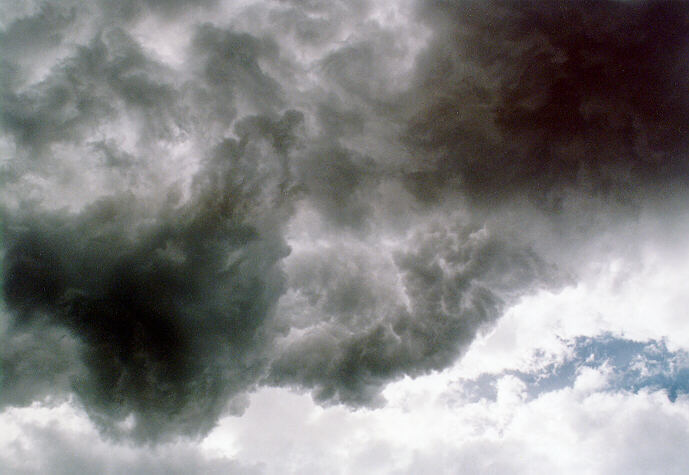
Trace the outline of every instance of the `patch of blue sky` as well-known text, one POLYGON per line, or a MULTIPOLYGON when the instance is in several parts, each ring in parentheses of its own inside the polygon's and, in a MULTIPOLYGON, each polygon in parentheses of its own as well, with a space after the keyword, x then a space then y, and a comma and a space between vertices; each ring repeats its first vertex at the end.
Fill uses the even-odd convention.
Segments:
POLYGON ((497 397, 496 382, 505 375, 515 376, 525 383, 528 398, 533 399, 541 394, 573 386, 578 375, 583 368, 605 369, 608 376, 606 389, 612 391, 626 391, 637 392, 643 389, 652 391, 665 390, 670 400, 674 402, 679 395, 689 393, 689 353, 682 351, 673 352, 668 349, 665 342, 656 340, 637 341, 616 337, 610 334, 605 334, 595 337, 577 337, 569 342, 571 349, 567 358, 560 362, 550 364, 535 371, 509 370, 498 373, 485 373, 474 379, 460 381, 461 393, 465 399, 474 401, 484 398, 492 401, 497 397))

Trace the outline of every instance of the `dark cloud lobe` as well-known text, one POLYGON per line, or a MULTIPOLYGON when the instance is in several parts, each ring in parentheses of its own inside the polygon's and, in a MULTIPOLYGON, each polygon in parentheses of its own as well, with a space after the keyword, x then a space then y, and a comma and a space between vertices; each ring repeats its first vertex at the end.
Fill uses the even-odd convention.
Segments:
MULTIPOLYGON (((286 204, 282 196, 292 184, 288 166, 289 154, 296 144, 294 129, 304 120, 298 111, 271 112, 282 100, 279 84, 263 73, 256 59, 276 47, 246 34, 205 25, 195 27, 189 46, 199 60, 190 64, 193 80, 176 77, 177 72, 158 62, 123 28, 107 27, 54 66, 41 81, 24 89, 9 85, 3 90, 2 126, 19 151, 14 167, 19 178, 33 175, 55 182, 50 174, 59 164, 54 152, 70 147, 83 155, 71 171, 127 178, 131 188, 108 190, 78 211, 53 209, 44 202, 19 195, 23 205, 3 208, 3 295, 9 314, 2 352, 3 380, 2 405, 24 405, 48 396, 62 397, 75 391, 93 419, 108 433, 152 440, 175 434, 201 435, 256 382, 266 364, 267 324, 284 286, 278 262, 290 252, 281 234, 286 204), (157 151, 168 150, 198 131, 213 142, 197 151, 200 166, 183 199, 178 184, 169 187, 150 181, 157 151), (247 116, 223 131, 237 116, 237 99, 267 115, 247 116), (158 197, 141 199, 139 185, 158 188, 158 197), (121 123, 129 124, 123 135, 112 135, 121 123), (123 149, 123 138, 135 144, 123 149), (55 351, 36 351, 50 345, 55 351)), ((29 22, 20 18, 5 34, 14 35, 29 22)), ((46 6, 41 12, 37 22, 53 11, 46 6)))
POLYGON ((183 204, 174 188, 160 205, 139 202, 133 194, 115 195, 98 200, 78 213, 63 211, 23 211, 5 214, 4 299, 14 316, 3 353, 4 385, 13 389, 2 394, 4 404, 25 404, 49 392, 45 386, 53 384, 53 395, 75 390, 93 418, 114 435, 127 434, 142 439, 157 439, 171 433, 199 434, 208 432, 231 399, 254 386, 266 363, 265 351, 270 337, 263 332, 285 283, 278 262, 290 252, 280 232, 281 220, 265 214, 279 212, 281 188, 289 179, 281 175, 283 163, 267 169, 256 141, 265 136, 285 158, 292 144, 290 130, 301 120, 298 113, 290 110, 274 122, 266 118, 249 117, 237 129, 243 140, 225 139, 213 149, 192 184, 191 198, 183 204), (65 336, 64 351, 27 357, 21 346, 28 349, 56 339, 56 333, 65 336), (118 425, 132 415, 135 421, 131 431, 118 425), (251 123, 263 125, 253 137, 251 123), (50 361, 52 372, 43 371, 50 361))
MULTIPOLYGON (((282 276, 274 264, 289 252, 279 238, 262 238, 255 228, 237 216, 234 201, 240 198, 227 196, 192 207, 164 212, 177 215, 160 217, 151 225, 143 224, 132 198, 109 199, 95 204, 79 215, 30 216, 8 228, 4 291, 7 304, 15 313, 17 331, 49 324, 72 331, 80 344, 80 356, 87 370, 73 379, 72 384, 94 415, 107 423, 123 419, 131 413, 137 418, 134 434, 147 439, 169 431, 192 433, 208 431, 229 397, 252 384, 261 361, 254 361, 263 343, 258 332, 282 291, 282 276)), ((5 384, 14 385, 42 376, 29 366, 24 373, 5 373, 5 384)))
POLYGON ((656 186, 676 181, 687 185, 686 127, 689 110, 689 85, 685 58, 688 44, 689 10, 685 2, 551 2, 471 1, 467 2, 426 2, 423 13, 438 27, 432 45, 419 62, 418 91, 423 100, 408 128, 407 141, 430 155, 427 164, 408 177, 413 187, 418 182, 432 184, 430 193, 416 192, 431 199, 436 187, 459 187, 477 200, 508 199, 522 193, 546 202, 559 199, 568 186, 587 193, 600 194, 629 202, 656 186))

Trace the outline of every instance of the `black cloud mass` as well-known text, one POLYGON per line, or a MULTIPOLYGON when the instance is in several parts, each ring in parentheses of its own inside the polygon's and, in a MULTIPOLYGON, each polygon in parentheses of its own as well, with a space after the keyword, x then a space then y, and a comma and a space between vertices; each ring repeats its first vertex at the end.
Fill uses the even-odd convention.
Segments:
MULTIPOLYGON (((567 187, 600 194, 627 202, 657 186, 687 185, 686 126, 689 115, 689 79, 686 62, 689 10, 684 2, 552 2, 468 1, 464 2, 429 2, 423 14, 440 26, 428 51, 422 56, 417 80, 423 103, 408 125, 407 141, 427 152, 430 168, 408 178, 414 187, 420 179, 436 193, 438 187, 456 186, 476 200, 508 200, 518 193, 554 205, 567 187)), ((418 195, 430 200, 429 194, 419 190, 418 195)))
POLYGON ((576 276, 576 257, 593 223, 633 219, 634 210, 671 198, 683 200, 689 179, 686 130, 689 117, 689 3, 640 1, 428 1, 412 3, 406 22, 385 22, 374 2, 267 1, 241 7, 218 1, 150 1, 142 2, 46 2, 13 11, 3 6, 0 36, 0 216, 2 228, 2 319, 0 327, 0 405, 7 407, 75 397, 106 434, 145 441, 206 434, 223 414, 242 411, 250 391, 269 384, 310 392, 319 403, 358 407, 385 404, 380 392, 391 381, 447 368, 514 303, 541 287, 554 289, 576 276))

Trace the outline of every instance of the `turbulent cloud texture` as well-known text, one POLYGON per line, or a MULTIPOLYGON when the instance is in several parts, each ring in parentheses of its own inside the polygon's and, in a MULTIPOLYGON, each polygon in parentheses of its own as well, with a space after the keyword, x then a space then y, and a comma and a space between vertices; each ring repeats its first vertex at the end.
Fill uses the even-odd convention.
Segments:
POLYGON ((243 410, 247 393, 261 386, 286 386, 311 392, 319 404, 382 405, 381 391, 389 382, 446 368, 462 355, 476 336, 497 320, 507 307, 540 287, 556 288, 577 273, 575 262, 589 256, 559 259, 552 248, 584 249, 585 231, 569 232, 600 215, 615 217, 619 206, 634 209, 683 192, 688 179, 685 130, 689 112, 688 46, 689 6, 679 2, 598 2, 428 1, 387 6, 372 2, 270 1, 244 5, 218 1, 148 1, 26 4, 23 10, 2 9, 0 119, 3 319, 0 349, 3 406, 29 406, 33 401, 76 396, 91 418, 108 434, 146 440, 207 433, 223 413, 243 410), (589 200, 601 208, 583 216, 571 208, 589 200))

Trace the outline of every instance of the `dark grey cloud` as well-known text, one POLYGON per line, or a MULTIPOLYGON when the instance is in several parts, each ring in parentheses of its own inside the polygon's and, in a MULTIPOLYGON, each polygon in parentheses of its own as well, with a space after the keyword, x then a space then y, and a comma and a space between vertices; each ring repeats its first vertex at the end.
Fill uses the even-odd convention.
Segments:
MULTIPOLYGON (((213 190, 213 195, 200 194, 198 202, 176 210, 172 205, 159 216, 141 217, 132 197, 112 198, 94 204, 79 214, 32 215, 7 220, 4 291, 6 304, 15 316, 12 342, 19 342, 30 327, 34 341, 46 325, 67 329, 79 341, 78 356, 87 371, 72 378, 71 385, 95 418, 108 426, 133 414, 137 420, 133 433, 140 438, 154 438, 165 432, 199 433, 207 431, 224 408, 229 398, 252 384, 260 367, 261 327, 281 293, 283 277, 275 265, 289 250, 279 236, 263 236, 236 211, 241 207, 241 190, 213 190)), ((44 374, 44 363, 37 355, 28 360, 22 359, 22 353, 3 350, 4 385, 15 388, 20 384, 39 385, 73 368, 59 368, 58 374, 44 374)), ((56 360, 63 356, 56 352, 47 361, 56 360)))
POLYGON ((3 344, 0 350, 0 384, 2 388, 0 395, 0 406, 27 406, 36 400, 42 400, 48 398, 59 399, 69 392, 73 380, 84 373, 85 369, 81 361, 79 343, 67 330, 55 327, 46 322, 36 322, 36 324, 13 331, 11 335, 3 337, 3 344))
POLYGON ((309 197, 324 214, 336 225, 353 228, 360 228, 366 224, 366 220, 370 217, 371 209, 370 197, 367 192, 376 182, 379 172, 372 160, 340 145, 336 142, 332 143, 325 142, 318 144, 312 148, 301 161, 297 170, 299 181, 305 189, 309 197))
POLYGON ((162 16, 171 19, 182 15, 192 13, 195 9, 211 7, 217 3, 218 0, 125 0, 118 2, 110 2, 106 0, 99 0, 98 3, 106 18, 113 18, 127 22, 133 22, 147 15, 153 14, 162 16))
MULTIPOLYGON (((257 143, 265 139, 278 157, 286 159, 293 142, 291 132, 301 119, 299 112, 289 110, 275 120, 258 116, 244 118, 236 127, 240 142, 228 137, 210 150, 191 186, 191 197, 184 203, 173 187, 161 204, 139 201, 132 193, 104 197, 78 212, 20 208, 3 212, 4 231, 3 286, 4 300, 12 316, 2 353, 3 385, 11 389, 2 394, 3 404, 22 405, 47 395, 64 395, 74 390, 94 420, 115 436, 122 433, 142 439, 154 439, 175 433, 198 434, 208 431, 233 398, 252 388, 266 363, 265 349, 270 340, 263 330, 283 289, 283 276, 277 263, 290 252, 281 234, 280 206, 289 178, 281 174, 285 164, 264 153, 257 143), (135 423, 131 430, 120 430, 117 424, 133 414, 135 423), (35 352, 43 344, 53 346, 61 351, 35 352)), ((122 159, 110 144, 93 144, 105 154, 106 166, 121 166, 122 159)))
POLYGON ((35 14, 25 17, 21 17, 7 26, 0 34, 0 50, 2 54, 1 63, 3 67, 1 75, 3 86, 5 87, 17 80, 21 80, 26 71, 22 71, 19 62, 28 54, 33 55, 40 54, 42 50, 50 50, 61 44, 65 37, 66 29, 74 23, 76 16, 76 8, 62 8, 58 5, 44 3, 35 14))
POLYGON ((310 310, 298 309, 293 312, 307 322, 295 320, 294 327, 304 327, 281 350, 271 369, 270 382, 311 387, 316 400, 327 402, 343 402, 351 405, 380 403, 380 391, 387 382, 405 375, 418 375, 445 368, 462 354, 479 331, 488 327, 517 296, 543 285, 552 285, 558 274, 529 249, 513 245, 474 226, 436 225, 419 233, 410 241, 410 251, 399 252, 388 263, 372 249, 359 250, 314 251, 295 257, 296 262, 289 267, 290 285, 310 310), (395 280, 399 274, 401 289, 395 280))
POLYGON ((297 138, 295 135, 295 130, 304 120, 303 113, 296 110, 288 110, 280 117, 273 118, 266 116, 248 116, 239 121, 235 127, 236 132, 244 141, 250 137, 255 136, 267 139, 276 152, 285 155, 292 148, 296 145, 297 138))
POLYGON ((415 104, 405 139, 419 152, 419 167, 407 176, 411 187, 422 199, 438 199, 439 188, 458 188, 479 202, 509 200, 524 194, 547 206, 555 206, 568 188, 629 203, 660 188, 665 192, 670 185, 687 186, 686 126, 689 110, 689 86, 686 62, 689 10, 684 2, 546 2, 480 1, 456 2, 424 2, 420 10, 435 31, 431 46, 418 60, 417 85, 410 98, 415 104))
POLYGON ((124 115, 140 123, 138 132, 145 138, 149 134, 153 140, 169 135, 176 97, 176 92, 167 79, 170 73, 165 67, 149 57, 135 40, 121 29, 115 28, 99 34, 88 44, 77 49, 74 54, 57 64, 48 76, 38 83, 24 89, 7 87, 3 89, 1 118, 3 129, 11 134, 18 145, 28 148, 32 157, 47 153, 50 145, 84 141, 96 134, 99 127, 124 115))
MULTIPOLYGON (((16 144, 15 172, 5 178, 23 192, 15 180, 32 175, 52 183, 56 150, 66 146, 83 155, 71 172, 108 173, 127 178, 132 188, 123 192, 104 190, 81 210, 55 209, 47 202, 19 195, 20 207, 3 206, 3 294, 9 317, 2 340, 2 405, 26 405, 46 397, 63 397, 74 391, 94 421, 109 433, 153 441, 171 434, 206 434, 222 412, 241 406, 243 392, 252 388, 266 363, 265 348, 271 338, 263 330, 283 289, 283 276, 277 263, 290 252, 281 235, 283 196, 291 185, 287 160, 296 142, 294 130, 304 120, 298 111, 244 117, 228 130, 237 113, 234 100, 245 100, 265 114, 281 103, 281 88, 261 70, 256 58, 276 50, 272 43, 205 24, 190 38, 192 79, 158 62, 125 29, 111 26, 98 30, 93 38, 60 61, 38 83, 22 88, 9 84, 3 89, 2 128, 16 144), (181 191, 150 182, 149 167, 154 167, 159 144, 177 145, 188 135, 213 128, 222 135, 203 137, 217 141, 193 151, 200 166, 183 200, 181 191), (134 185, 157 187, 160 196, 141 200, 134 185), (133 153, 122 147, 123 138, 135 143, 133 153), (119 424, 132 415, 135 425, 125 429, 119 424), (222 136, 234 132, 239 140, 222 136)), ((38 19, 19 19, 7 29, 8 37, 53 11, 45 6, 38 19)))
POLYGON ((203 58, 202 67, 203 77, 214 101, 223 102, 239 94, 258 112, 266 112, 282 102, 280 85, 263 71, 259 63, 260 58, 275 58, 278 53, 278 45, 269 38, 258 38, 249 34, 220 29, 210 24, 204 24, 199 27, 193 39, 193 50, 203 58))

